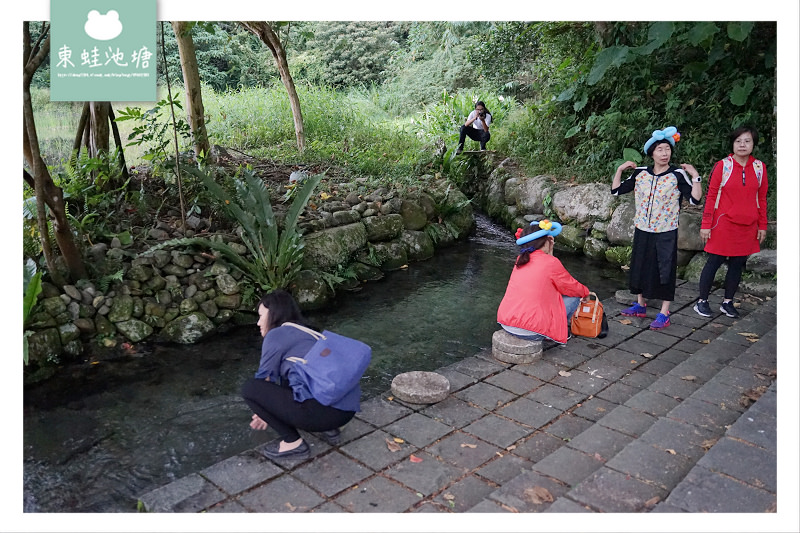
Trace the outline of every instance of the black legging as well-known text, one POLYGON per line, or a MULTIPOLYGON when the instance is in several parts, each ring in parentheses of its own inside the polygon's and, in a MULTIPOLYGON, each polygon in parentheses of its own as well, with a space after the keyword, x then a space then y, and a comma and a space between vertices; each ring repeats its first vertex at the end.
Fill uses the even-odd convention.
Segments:
POLYGON ((300 438, 297 429, 315 432, 327 431, 341 427, 354 417, 355 411, 346 411, 323 405, 314 399, 298 402, 294 400, 291 388, 261 379, 251 378, 242 385, 242 397, 254 413, 276 430, 284 442, 293 442, 300 438))
POLYGON ((462 125, 460 131, 460 135, 458 147, 463 149, 466 136, 468 136, 473 140, 480 142, 481 151, 486 149, 486 144, 490 139, 490 133, 483 130, 476 129, 471 126, 462 125))
POLYGON ((722 264, 727 260, 728 264, 728 268, 725 279, 724 289, 725 299, 728 300, 732 299, 736 292, 740 283, 743 270, 747 260, 748 256, 736 256, 728 257, 709 253, 707 261, 702 271, 699 282, 699 289, 700 299, 707 300, 717 271, 722 264))

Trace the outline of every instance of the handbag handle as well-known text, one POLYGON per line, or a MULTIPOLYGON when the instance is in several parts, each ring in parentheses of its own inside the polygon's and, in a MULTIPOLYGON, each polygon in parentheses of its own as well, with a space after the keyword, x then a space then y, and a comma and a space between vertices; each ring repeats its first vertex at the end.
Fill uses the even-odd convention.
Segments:
MULTIPOLYGON (((596 322, 597 317, 597 313, 599 309, 599 305, 594 305, 594 310, 592 316, 592 323, 596 322)), ((599 303, 599 299, 596 293, 590 291, 588 297, 593 296, 594 296, 594 300, 599 303)))
POLYGON ((281 325, 291 326, 304 332, 307 333, 317 340, 324 339, 327 338, 321 333, 311 329, 292 322, 285 322, 281 325))

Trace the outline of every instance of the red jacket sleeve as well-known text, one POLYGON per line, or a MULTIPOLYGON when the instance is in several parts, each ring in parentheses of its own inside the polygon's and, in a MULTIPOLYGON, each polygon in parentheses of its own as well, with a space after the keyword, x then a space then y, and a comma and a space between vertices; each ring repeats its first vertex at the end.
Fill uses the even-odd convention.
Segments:
POLYGON ((759 211, 759 215, 758 226, 759 230, 767 230, 767 203, 768 179, 766 166, 764 164, 762 180, 758 191, 759 211))
POLYGON ((588 296, 589 292, 588 288, 573 278, 563 266, 560 261, 557 260, 553 262, 553 268, 554 270, 552 278, 553 283, 559 293, 568 296, 584 297, 588 296))
POLYGON ((720 160, 715 165, 710 176, 708 189, 706 193, 706 199, 701 224, 701 229, 710 229, 712 225, 715 205, 721 182, 722 172, 722 165, 720 160))

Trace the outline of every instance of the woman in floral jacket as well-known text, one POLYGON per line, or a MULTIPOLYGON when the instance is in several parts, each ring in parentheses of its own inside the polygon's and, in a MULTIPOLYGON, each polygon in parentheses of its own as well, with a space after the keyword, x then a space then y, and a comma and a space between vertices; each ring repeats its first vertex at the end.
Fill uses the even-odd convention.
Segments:
POLYGON ((627 161, 618 167, 613 178, 611 194, 618 195, 635 191, 635 228, 629 276, 630 292, 637 295, 637 301, 621 313, 627 316, 646 317, 646 301, 651 298, 663 300, 660 311, 650 325, 650 329, 661 329, 670 325, 670 304, 674 299, 677 265, 677 237, 681 200, 686 199, 693 205, 699 204, 702 194, 701 177, 692 165, 684 163, 677 167, 670 163, 676 142, 681 138, 675 126, 656 131, 645 144, 643 152, 653 159, 653 165, 637 167, 633 161, 627 161), (620 177, 625 169, 634 169, 633 173, 623 182, 620 177))

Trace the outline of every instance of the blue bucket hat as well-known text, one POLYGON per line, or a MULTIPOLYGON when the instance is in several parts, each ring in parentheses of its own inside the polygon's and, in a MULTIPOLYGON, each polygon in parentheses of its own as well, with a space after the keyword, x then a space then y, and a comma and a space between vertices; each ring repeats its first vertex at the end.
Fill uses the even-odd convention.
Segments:
POLYGON ((554 237, 561 233, 562 226, 559 222, 551 221, 545 219, 541 221, 533 221, 529 224, 532 226, 539 226, 541 229, 525 236, 519 237, 516 241, 516 245, 522 245, 547 235, 554 237))
POLYGON ((655 130, 652 134, 651 138, 644 144, 643 152, 646 156, 651 145, 654 143, 661 140, 665 140, 669 142, 672 147, 674 147, 676 141, 679 141, 681 136, 676 127, 671 126, 661 130, 655 130))

